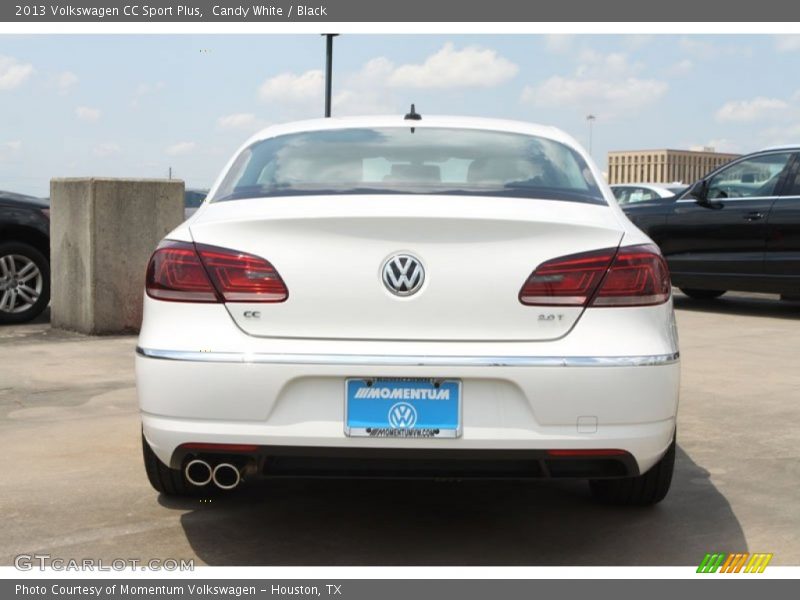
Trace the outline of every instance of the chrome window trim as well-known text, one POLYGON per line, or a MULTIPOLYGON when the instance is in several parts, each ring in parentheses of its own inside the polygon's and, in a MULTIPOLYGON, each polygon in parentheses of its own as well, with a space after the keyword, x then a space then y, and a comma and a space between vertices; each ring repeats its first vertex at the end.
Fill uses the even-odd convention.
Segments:
POLYGON ((397 355, 323 354, 216 352, 162 350, 137 347, 136 353, 142 357, 165 360, 216 363, 263 364, 384 366, 507 367, 621 367, 654 366, 671 364, 679 361, 679 352, 665 354, 598 357, 577 356, 573 357, 541 356, 453 356, 397 355))

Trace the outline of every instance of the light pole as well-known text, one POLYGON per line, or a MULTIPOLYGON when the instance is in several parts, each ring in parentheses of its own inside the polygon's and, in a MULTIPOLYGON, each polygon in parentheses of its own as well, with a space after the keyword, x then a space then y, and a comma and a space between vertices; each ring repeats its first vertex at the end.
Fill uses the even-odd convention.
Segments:
POLYGON ((588 123, 589 131, 589 137, 588 150, 591 157, 592 154, 593 132, 593 124, 596 119, 596 115, 590 114, 585 117, 588 123))
POLYGON ((325 117, 330 119, 331 115, 332 76, 333 46, 333 38, 339 34, 323 34, 326 38, 326 57, 325 90, 325 117))

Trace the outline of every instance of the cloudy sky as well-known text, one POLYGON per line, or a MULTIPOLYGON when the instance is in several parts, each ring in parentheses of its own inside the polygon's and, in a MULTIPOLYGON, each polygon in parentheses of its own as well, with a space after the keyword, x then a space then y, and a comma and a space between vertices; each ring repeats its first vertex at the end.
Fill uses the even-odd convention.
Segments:
MULTIPOLYGON (((712 146, 721 151, 746 152, 768 145, 800 141, 800 85, 796 76, 800 58, 800 36, 638 36, 628 35, 546 36, 534 35, 474 36, 346 35, 335 40, 334 115, 405 112, 412 101, 420 112, 503 117, 556 125, 588 145, 587 114, 594 114, 593 156, 604 170, 608 150, 647 148, 692 148, 712 146)), ((322 115, 324 39, 318 36, 275 35, 67 36, 0 36, 0 188, 46 196, 51 176, 109 176, 164 177, 170 168, 191 187, 208 187, 239 143, 266 124, 322 115)))

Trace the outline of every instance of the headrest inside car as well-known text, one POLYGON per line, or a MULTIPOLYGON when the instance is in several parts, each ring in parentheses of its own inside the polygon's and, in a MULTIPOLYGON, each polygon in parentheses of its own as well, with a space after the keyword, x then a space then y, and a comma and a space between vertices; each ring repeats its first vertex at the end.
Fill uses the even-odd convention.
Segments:
POLYGON ((391 173, 384 178, 384 181, 391 182, 441 182, 441 171, 439 166, 435 165, 413 164, 394 164, 391 169, 391 173))
POLYGON ((474 183, 504 183, 530 180, 538 174, 534 166, 529 162, 524 160, 507 158, 491 159, 481 158, 473 161, 470 165, 467 176, 468 181, 474 183))

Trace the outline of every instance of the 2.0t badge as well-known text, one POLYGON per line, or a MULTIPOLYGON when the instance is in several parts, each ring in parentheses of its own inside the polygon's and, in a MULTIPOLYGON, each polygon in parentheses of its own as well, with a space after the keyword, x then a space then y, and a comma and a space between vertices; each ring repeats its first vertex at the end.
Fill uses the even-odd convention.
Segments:
POLYGON ((382 276, 383 282, 387 289, 392 293, 399 296, 409 296, 415 293, 420 289, 424 282, 425 276, 425 272, 420 260, 413 256, 408 254, 397 254, 389 258, 384 264, 382 271, 382 276))

